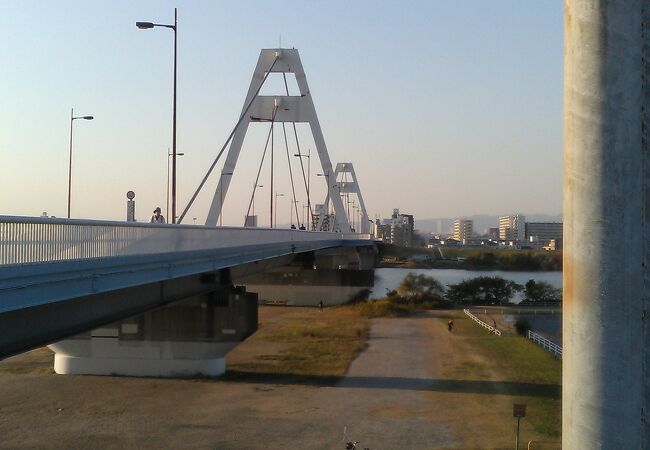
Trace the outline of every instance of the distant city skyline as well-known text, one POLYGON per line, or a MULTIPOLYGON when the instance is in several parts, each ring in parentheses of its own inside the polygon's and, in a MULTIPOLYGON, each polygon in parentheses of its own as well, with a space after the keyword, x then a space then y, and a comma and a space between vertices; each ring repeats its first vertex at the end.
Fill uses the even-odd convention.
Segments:
MULTIPOLYGON (((0 215, 66 215, 69 124, 70 107, 81 115, 94 115, 94 121, 76 123, 72 179, 72 218, 126 219, 126 191, 136 191, 136 219, 147 221, 156 205, 165 210, 167 153, 171 143, 172 32, 164 29, 138 30, 135 21, 172 22, 175 5, 179 12, 178 151, 186 154, 178 160, 179 208, 181 212, 237 120, 260 49, 281 46, 299 49, 332 162, 354 162, 370 217, 388 217, 394 207, 421 219, 514 213, 558 215, 562 207, 562 2, 508 1, 495 2, 466 0, 453 2, 353 2, 189 2, 65 1, 54 3, 31 1, 5 3, 0 21, 5 37, 0 44, 0 55, 6 63, 0 73, 0 168, 0 215)), ((242 225, 264 143, 265 129, 262 123, 248 134, 225 206, 223 225, 242 225)), ((283 142, 276 132, 276 192, 286 195, 279 197, 278 223, 289 223, 290 187, 283 142)), ((213 174, 184 223, 203 222, 219 178, 213 174)), ((269 181, 261 179, 255 207, 263 227, 269 220, 269 181)), ((312 166, 312 205, 323 201, 327 190, 315 157, 312 166)), ((305 150, 314 146, 302 129, 305 150)), ((271 81, 267 94, 280 86, 271 81)))

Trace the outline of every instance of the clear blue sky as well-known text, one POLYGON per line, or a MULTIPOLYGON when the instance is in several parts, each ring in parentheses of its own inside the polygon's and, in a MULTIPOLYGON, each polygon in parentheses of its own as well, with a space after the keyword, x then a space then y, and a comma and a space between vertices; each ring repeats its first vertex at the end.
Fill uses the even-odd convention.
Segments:
MULTIPOLYGON (((187 154, 179 160, 179 209, 184 206, 231 130, 240 111, 260 49, 281 45, 299 49, 332 160, 354 162, 370 215, 387 216, 395 206, 422 219, 477 214, 560 213, 562 200, 562 2, 558 0, 351 1, 30 1, 2 2, 0 53, 0 215, 66 215, 70 107, 77 113, 96 115, 94 122, 76 121, 72 212, 74 217, 124 219, 127 190, 137 191, 137 219, 146 220, 155 206, 165 207, 166 152, 171 143, 172 31, 167 29, 139 30, 133 24, 138 20, 172 23, 174 6, 179 8, 178 151, 187 154)), ((263 147, 263 128, 258 128, 247 138, 226 204, 224 224, 241 225, 263 147)), ((219 176, 214 175, 188 217, 203 222, 219 176)), ((289 194, 286 155, 277 153, 278 192, 289 194)), ((268 180, 264 179, 255 204, 260 215, 268 214, 268 180)), ((289 222, 289 199, 280 198, 278 223, 289 222)), ((324 182, 313 176, 314 197, 325 195, 324 182)))

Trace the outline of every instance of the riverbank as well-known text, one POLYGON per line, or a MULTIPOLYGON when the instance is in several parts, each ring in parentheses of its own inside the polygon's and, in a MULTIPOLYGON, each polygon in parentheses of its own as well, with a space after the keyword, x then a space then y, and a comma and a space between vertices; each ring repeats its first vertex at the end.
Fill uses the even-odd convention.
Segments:
POLYGON ((471 449, 510 448, 513 438, 512 403, 527 403, 529 410, 521 428, 521 440, 551 442, 546 448, 559 448, 560 363, 521 337, 497 338, 469 321, 459 310, 429 311, 406 317, 367 320, 351 312, 349 307, 326 308, 322 313, 316 308, 261 307, 259 332, 228 355, 228 376, 215 379, 168 379, 97 376, 62 376, 51 374, 51 352, 43 350, 0 362, 0 448, 226 448, 239 449, 344 448, 346 441, 355 440, 370 448, 428 448, 471 449), (343 346, 356 349, 340 358, 349 362, 344 366, 332 362, 343 346), (454 332, 447 332, 447 320, 455 319, 454 332))
POLYGON ((400 249, 392 246, 388 248, 382 248, 381 257, 378 267, 389 268, 453 269, 483 271, 492 270, 515 271, 562 271, 562 252, 558 251, 487 248, 469 248, 457 247, 429 249, 400 249))

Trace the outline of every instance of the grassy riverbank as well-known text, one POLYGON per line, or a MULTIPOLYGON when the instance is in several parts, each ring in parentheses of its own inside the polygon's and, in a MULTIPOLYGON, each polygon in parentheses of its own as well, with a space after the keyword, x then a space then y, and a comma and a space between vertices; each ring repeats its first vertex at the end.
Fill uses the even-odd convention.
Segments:
MULTIPOLYGON (((528 407, 528 414, 522 425, 522 436, 533 436, 556 447, 561 431, 561 362, 531 342, 515 335, 493 336, 467 319, 457 310, 438 310, 416 316, 427 321, 440 372, 432 375, 432 391, 424 391, 431 401, 454 412, 448 420, 459 424, 470 419, 479 430, 490 429, 509 434, 513 403, 525 403, 528 407), (454 388, 449 394, 439 390, 435 383, 449 383, 454 388), (453 317, 456 323, 453 333, 446 332, 446 321, 453 317), (475 416, 478 410, 486 413, 480 418, 475 416)), ((228 361, 229 374, 235 378, 252 373, 289 380, 303 377, 308 381, 320 377, 330 379, 345 376, 350 364, 366 347, 372 318, 379 317, 404 317, 416 311, 413 306, 375 302, 329 308, 320 313, 313 308, 260 307, 260 329, 241 350, 252 344, 256 351, 250 356, 238 350, 237 357, 228 361)))
POLYGON ((410 268, 460 269, 467 270, 540 271, 562 271, 562 251, 556 251, 498 248, 475 248, 453 247, 441 247, 440 251, 444 259, 440 259, 440 254, 431 249, 400 249, 393 246, 383 250, 379 267, 410 268))
POLYGON ((526 420, 536 432, 551 440, 558 440, 561 433, 561 371, 562 363, 551 354, 523 337, 512 335, 494 336, 468 319, 460 318, 457 332, 472 346, 472 351, 484 357, 475 363, 450 369, 449 374, 475 378, 498 380, 499 385, 507 387, 511 385, 518 387, 512 390, 513 395, 512 402, 527 404, 528 410, 526 420))
POLYGON ((345 374, 350 363, 365 347, 370 325, 369 319, 352 306, 327 308, 320 312, 313 308, 260 307, 260 323, 259 330, 247 340, 251 346, 265 347, 269 350, 264 354, 238 361, 229 362, 229 370, 236 372, 250 372, 318 376, 341 376, 345 374))

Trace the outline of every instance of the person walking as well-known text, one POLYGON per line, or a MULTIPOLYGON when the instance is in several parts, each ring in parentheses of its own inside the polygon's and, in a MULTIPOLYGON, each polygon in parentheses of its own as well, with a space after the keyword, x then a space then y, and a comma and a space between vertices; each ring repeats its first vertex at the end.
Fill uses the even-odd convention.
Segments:
POLYGON ((150 223, 157 223, 162 224, 166 223, 164 217, 161 213, 161 208, 157 206, 155 210, 154 208, 153 214, 151 218, 150 223))
POLYGON ((454 322, 453 320, 449 320, 448 323, 448 331, 451 332, 453 328, 454 322))
POLYGON ((324 305, 322 300, 320 300, 318 304, 319 310, 321 313, 323 310, 324 305))

